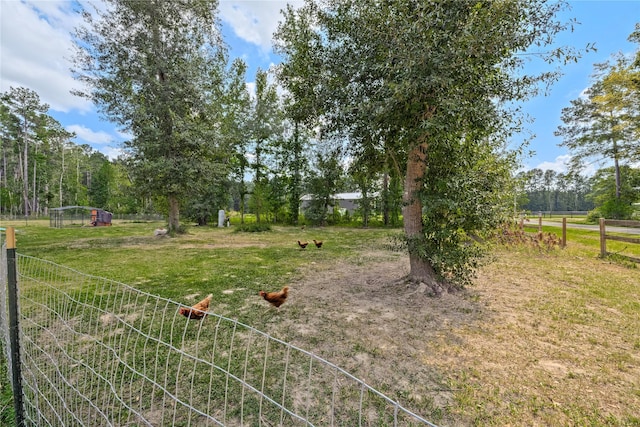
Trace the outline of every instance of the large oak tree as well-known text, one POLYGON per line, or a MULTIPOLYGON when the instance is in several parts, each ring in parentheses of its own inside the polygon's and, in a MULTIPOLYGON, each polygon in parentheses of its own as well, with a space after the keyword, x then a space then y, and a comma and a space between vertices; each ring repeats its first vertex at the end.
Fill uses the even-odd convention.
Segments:
POLYGON ((550 47, 557 33, 568 28, 555 17, 564 5, 540 0, 465 1, 461 0, 422 1, 412 0, 307 0, 299 10, 289 7, 276 34, 277 49, 285 58, 279 74, 283 84, 302 105, 314 104, 313 116, 326 130, 341 133, 347 137, 351 145, 372 144, 385 152, 404 173, 404 232, 410 259, 410 279, 426 283, 436 292, 455 289, 465 282, 476 266, 478 252, 468 240, 495 226, 501 215, 507 188, 511 157, 505 155, 504 142, 518 124, 505 106, 536 93, 544 82, 552 81, 557 75, 552 71, 530 76, 522 71, 523 61, 536 58, 548 62, 566 59, 571 50, 554 49, 550 47))

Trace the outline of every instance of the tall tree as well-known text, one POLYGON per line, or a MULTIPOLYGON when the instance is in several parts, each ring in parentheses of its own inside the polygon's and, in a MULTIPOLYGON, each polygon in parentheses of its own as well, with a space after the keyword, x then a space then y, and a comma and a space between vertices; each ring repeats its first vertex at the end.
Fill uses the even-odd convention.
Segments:
POLYGON ((544 191, 546 203, 545 210, 551 211, 554 210, 555 205, 553 202, 554 191, 556 182, 557 174, 554 170, 549 169, 544 172, 543 181, 544 179, 544 191))
POLYGON ((250 123, 250 133, 253 144, 253 157, 252 168, 254 173, 253 204, 257 222, 261 222, 261 214, 265 209, 265 204, 268 197, 268 171, 267 158, 272 153, 274 144, 276 144, 282 132, 282 116, 280 110, 279 102, 275 86, 268 83, 268 76, 265 71, 258 69, 256 76, 256 93, 250 123))
POLYGON ((350 143, 385 141, 385 151, 394 156, 404 169, 404 228, 410 259, 410 279, 426 283, 435 291, 457 289, 476 253, 463 254, 453 246, 465 248, 465 236, 479 233, 494 225, 502 211, 494 210, 505 170, 498 160, 505 151, 502 142, 509 134, 508 122, 511 116, 502 102, 522 100, 539 89, 539 84, 555 77, 553 73, 530 75, 519 73, 524 59, 516 54, 540 47, 540 55, 546 62, 565 58, 566 51, 547 48, 558 32, 568 27, 554 18, 563 5, 539 0, 526 2, 517 0, 490 2, 450 0, 435 2, 404 0, 307 0, 301 9, 286 9, 285 20, 276 33, 277 48, 285 60, 281 73, 284 85, 290 90, 299 89, 299 96, 314 100, 314 115, 329 128, 351 136, 355 125, 367 123, 379 132, 379 139, 357 138, 350 143), (474 183, 484 185, 479 193, 470 185, 480 163, 496 168, 480 176, 474 183), (458 188, 442 181, 436 173, 466 183, 458 188), (437 198, 439 206, 432 215, 423 211, 437 198), (455 194, 450 205, 446 201, 453 190, 468 192, 455 194), (482 218, 462 209, 473 209, 484 214, 482 218), (474 204, 464 203, 466 195, 474 204), (472 157, 481 153, 481 161, 472 157), (445 256, 454 257, 442 263, 445 256))
POLYGON ((61 123, 48 115, 41 122, 39 137, 42 142, 43 169, 39 176, 43 176, 44 186, 44 192, 46 203, 43 212, 46 216, 49 207, 60 206, 63 199, 62 192, 62 185, 66 170, 65 157, 65 151, 66 147, 73 145, 72 140, 75 136, 75 134, 64 129, 61 123))
POLYGON ((637 202, 640 198, 640 169, 631 167, 627 165, 622 165, 622 182, 620 186, 615 179, 616 169, 612 167, 604 168, 597 171, 593 178, 593 185, 592 190, 588 197, 596 204, 595 218, 602 217, 614 219, 631 219, 634 212, 633 203, 637 202))
POLYGON ((359 212, 362 216, 363 227, 369 227, 369 220, 373 210, 375 196, 374 193, 378 190, 378 186, 377 182, 382 170, 381 168, 384 164, 378 153, 362 153, 355 158, 348 171, 360 193, 361 197, 358 203, 359 212))
POLYGON ((307 159, 305 155, 306 148, 309 144, 309 133, 302 120, 293 112, 294 108, 293 104, 288 104, 285 108, 286 113, 292 122, 289 122, 291 129, 280 141, 280 151, 285 183, 285 192, 288 198, 289 222, 295 225, 299 223, 299 216, 300 206, 303 188, 303 182, 307 166, 307 159))
POLYGON ((335 207, 335 196, 340 190, 342 186, 344 172, 341 160, 342 156, 339 150, 322 147, 316 153, 315 160, 313 167, 309 173, 307 184, 308 193, 312 197, 308 205, 305 210, 305 219, 306 219, 317 225, 326 225, 328 220, 329 210, 330 207, 335 207))
POLYGON ((95 206, 112 211, 114 210, 111 205, 113 196, 115 192, 116 181, 115 180, 115 167, 109 162, 104 162, 103 164, 92 179, 92 184, 89 190, 89 198, 91 206, 95 206))
POLYGON ((94 101, 106 118, 117 123, 132 134, 133 138, 126 144, 131 153, 132 164, 136 170, 134 176, 138 190, 150 195, 166 198, 168 205, 168 225, 171 232, 179 230, 180 200, 202 184, 203 173, 210 165, 219 138, 212 134, 216 127, 208 120, 210 96, 219 93, 214 86, 221 84, 223 71, 226 65, 226 52, 220 37, 219 23, 216 18, 217 0, 188 0, 177 2, 161 0, 107 0, 107 7, 101 10, 83 11, 86 25, 77 28, 76 77, 88 85, 88 90, 80 94, 94 101))
POLYGON ((247 187, 246 176, 249 166, 248 156, 249 132, 250 110, 251 104, 250 95, 247 89, 245 80, 247 67, 244 61, 237 59, 232 63, 225 89, 225 119, 222 123, 222 134, 227 140, 228 145, 233 148, 233 155, 230 161, 231 168, 237 182, 239 201, 239 209, 241 216, 241 223, 244 223, 246 197, 249 191, 247 187))
POLYGON ((624 56, 618 56, 615 64, 608 63, 596 64, 595 81, 585 92, 584 96, 571 101, 571 106, 563 109, 561 117, 564 124, 559 126, 555 134, 563 138, 562 146, 567 147, 572 155, 573 169, 579 168, 585 161, 594 161, 599 164, 612 162, 615 171, 616 197, 620 198, 621 180, 621 164, 640 158, 640 150, 634 135, 637 135, 640 119, 640 103, 638 99, 638 92, 634 92, 630 84, 631 79, 630 60, 624 56))
MULTIPOLYGON (((627 39, 632 42, 638 43, 639 47, 636 51, 635 58, 632 64, 633 69, 634 73, 630 82, 633 89, 636 93, 636 97, 640 99, 640 22, 635 24, 635 29, 627 39)), ((639 137, 640 140, 640 134, 639 137)))
MULTIPOLYGON (((35 187, 33 191, 34 200, 32 204, 29 199, 29 160, 30 146, 36 142, 35 133, 38 125, 50 107, 46 104, 41 102, 38 94, 34 91, 25 87, 11 88, 3 97, 11 113, 18 118, 20 125, 20 137, 21 149, 19 150, 20 162, 20 173, 22 184, 23 213, 27 217, 35 207, 35 187)), ((34 170, 34 186, 36 176, 34 170)))

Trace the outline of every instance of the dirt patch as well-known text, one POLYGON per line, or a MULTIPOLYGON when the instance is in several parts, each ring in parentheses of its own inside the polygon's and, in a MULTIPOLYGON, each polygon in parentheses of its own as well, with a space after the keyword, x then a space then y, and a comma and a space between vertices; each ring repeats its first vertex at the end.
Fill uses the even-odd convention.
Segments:
MULTIPOLYGON (((490 425, 553 425, 588 424, 631 425, 640 403, 640 360, 637 340, 616 336, 616 332, 639 326, 637 317, 623 322, 617 308, 590 301, 588 305, 575 300, 575 293, 585 293, 580 284, 591 274, 583 269, 584 260, 548 257, 523 264, 521 257, 506 254, 481 271, 473 287, 454 295, 428 296, 426 287, 397 281, 410 271, 406 257, 380 250, 368 253, 355 262, 309 265, 291 285, 289 300, 265 325, 273 335, 314 353, 345 369, 369 384, 443 426, 490 425), (600 313, 608 315, 604 323, 600 313), (599 308, 590 312, 589 305, 599 308), (533 275, 532 266, 539 265, 533 275)), ((601 264, 596 269, 603 278, 625 277, 633 273, 620 266, 601 264)))
POLYGON ((311 265, 301 274, 302 279, 292 282, 289 299, 274 320, 277 330, 273 334, 331 361, 371 385, 412 406, 432 408, 447 407, 453 403, 453 393, 439 369, 432 364, 433 350, 430 344, 441 339, 452 341, 459 339, 451 332, 455 328, 476 323, 483 315, 482 305, 475 300, 472 293, 466 292, 434 298, 428 295, 426 286, 406 283, 398 281, 409 272, 408 258, 391 253, 371 251, 354 264, 346 262, 335 263, 330 266, 317 264, 311 265), (289 316, 286 311, 296 312, 295 316, 289 316))

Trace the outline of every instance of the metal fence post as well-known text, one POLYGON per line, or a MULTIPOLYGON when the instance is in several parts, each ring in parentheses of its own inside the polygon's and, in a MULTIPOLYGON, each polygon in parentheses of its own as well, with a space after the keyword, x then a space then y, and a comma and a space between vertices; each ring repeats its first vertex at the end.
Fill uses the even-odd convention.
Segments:
POLYGON ((16 426, 20 427, 24 425, 23 403, 22 398, 21 365, 19 339, 18 316, 17 280, 16 257, 16 247, 15 230, 11 227, 6 227, 7 266, 8 316, 10 339, 10 348, 12 371, 12 383, 16 426))

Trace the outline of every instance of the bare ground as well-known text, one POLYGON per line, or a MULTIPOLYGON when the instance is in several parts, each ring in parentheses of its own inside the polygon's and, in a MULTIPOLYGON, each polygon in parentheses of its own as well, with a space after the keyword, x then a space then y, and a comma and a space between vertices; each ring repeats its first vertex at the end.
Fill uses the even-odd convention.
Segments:
POLYGON ((634 316, 601 298, 587 296, 582 282, 602 278, 604 286, 629 286, 632 291, 628 298, 639 307, 640 289, 637 271, 595 259, 587 260, 565 254, 561 256, 535 253, 524 263, 521 255, 503 251, 495 262, 482 269, 474 285, 466 291, 434 298, 425 294, 426 286, 398 282, 409 270, 407 257, 381 250, 373 250, 355 261, 327 265, 313 264, 292 281, 289 302, 265 322, 273 334, 331 361, 440 425, 456 426, 483 425, 640 425, 640 322, 637 309, 634 316))

